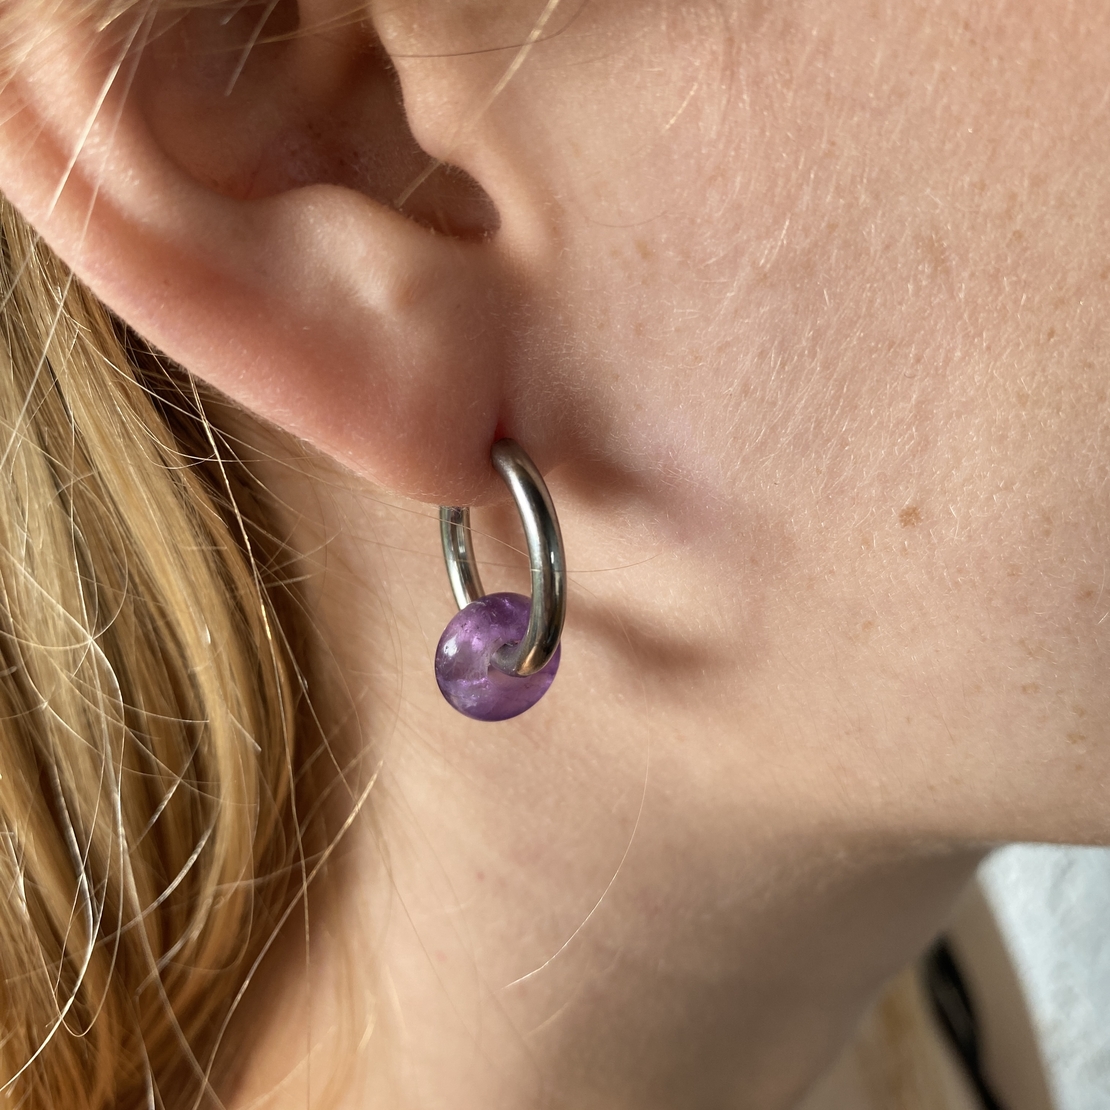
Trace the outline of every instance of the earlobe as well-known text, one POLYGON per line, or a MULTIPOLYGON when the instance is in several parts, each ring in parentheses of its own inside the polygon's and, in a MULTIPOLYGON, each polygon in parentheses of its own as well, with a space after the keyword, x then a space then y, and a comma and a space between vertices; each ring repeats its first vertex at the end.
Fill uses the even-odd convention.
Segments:
MULTIPOLYGON (((171 78, 159 81, 140 64, 131 81, 109 51, 90 49, 88 26, 66 25, 42 40, 4 84, 0 136, 0 187, 96 294, 155 346, 242 405, 393 491, 436 503, 482 501, 497 487, 488 463, 488 447, 505 421, 508 284, 486 235, 491 220, 486 196, 463 174, 437 193, 434 210, 403 214, 384 202, 389 190, 417 164, 419 149, 382 110, 382 90, 394 77, 367 71, 388 61, 336 32, 312 62, 312 44, 239 66, 240 94, 214 99, 210 58, 186 52, 190 35, 179 35, 171 78), (313 121, 318 109, 329 120, 378 117, 379 132, 364 129, 361 179, 351 171, 352 155, 313 121), (313 85, 311 64, 327 66, 341 78, 313 85), (357 96, 377 97, 368 112, 357 96)), ((150 57, 171 47, 172 27, 150 57)))

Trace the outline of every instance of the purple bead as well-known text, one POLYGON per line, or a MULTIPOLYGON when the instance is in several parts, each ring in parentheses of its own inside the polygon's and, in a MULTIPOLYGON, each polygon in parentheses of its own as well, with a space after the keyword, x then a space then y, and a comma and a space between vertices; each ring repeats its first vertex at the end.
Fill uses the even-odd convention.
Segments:
POLYGON ((518 643, 527 630, 530 608, 530 599, 514 593, 496 593, 481 597, 458 612, 446 626, 436 651, 435 672, 439 688, 448 702, 466 716, 483 721, 499 721, 517 716, 533 706, 545 693, 553 680, 559 666, 561 647, 541 670, 527 677, 519 677, 502 671, 492 664, 492 658, 503 645, 518 643))

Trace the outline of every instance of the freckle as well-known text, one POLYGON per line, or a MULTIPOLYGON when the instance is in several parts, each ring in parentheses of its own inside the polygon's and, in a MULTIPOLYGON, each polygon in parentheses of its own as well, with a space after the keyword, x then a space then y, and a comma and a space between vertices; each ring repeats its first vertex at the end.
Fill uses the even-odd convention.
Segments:
POLYGON ((1007 567, 1007 577, 1020 577, 1023 573, 1021 565, 1012 564, 1007 567))
POLYGON ((1038 693, 1040 689, 1039 684, 1034 682, 1022 684, 1021 688, 1022 694, 1031 695, 1038 693))
POLYGON ((1076 716, 1081 719, 1085 717, 1087 713, 1086 709, 1082 707, 1076 707, 1072 710, 1076 716))
POLYGON ((653 257, 654 252, 648 243, 642 239, 637 239, 635 242, 636 249, 642 259, 647 260, 653 257))
POLYGON ((1087 586, 1078 593, 1077 600, 1086 601, 1093 599, 1096 595, 1096 590, 1091 586, 1087 586))
POLYGON ((1056 334, 1056 328, 1050 328, 1046 334, 1046 340, 1049 341, 1055 338, 1056 334))
POLYGON ((936 274, 947 275, 950 270, 949 254, 944 240, 934 232, 927 235, 920 235, 916 237, 916 244, 923 255, 931 271, 936 274))
POLYGON ((1086 735, 1078 732, 1069 732, 1067 735, 1067 742, 1072 745, 1077 745, 1087 740, 1086 735))
POLYGON ((914 505, 910 505, 899 512, 899 522, 903 528, 913 527, 919 524, 923 518, 920 509, 914 505))
POLYGON ((867 632, 871 631, 874 627, 874 621, 870 620, 862 622, 861 629, 863 632, 867 632))

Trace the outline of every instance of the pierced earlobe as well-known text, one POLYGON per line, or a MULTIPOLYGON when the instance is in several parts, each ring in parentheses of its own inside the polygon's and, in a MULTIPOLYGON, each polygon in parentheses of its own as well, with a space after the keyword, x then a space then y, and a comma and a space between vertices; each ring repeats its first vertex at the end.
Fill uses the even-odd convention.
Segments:
POLYGON ((64 24, 28 51, 24 67, 0 92, 0 108, 14 108, 0 124, 0 184, 53 248, 115 313, 166 355, 256 415, 309 443, 360 475, 396 493, 431 503, 480 500, 493 491, 487 447, 507 418, 505 320, 511 318, 513 277, 491 239, 499 219, 486 190, 462 170, 442 166, 415 144, 392 64, 367 23, 338 20, 311 0, 300 8, 295 35, 258 19, 269 9, 254 5, 233 15, 200 6, 177 12, 148 39, 133 79, 111 91, 117 60, 94 48, 92 26, 64 24))

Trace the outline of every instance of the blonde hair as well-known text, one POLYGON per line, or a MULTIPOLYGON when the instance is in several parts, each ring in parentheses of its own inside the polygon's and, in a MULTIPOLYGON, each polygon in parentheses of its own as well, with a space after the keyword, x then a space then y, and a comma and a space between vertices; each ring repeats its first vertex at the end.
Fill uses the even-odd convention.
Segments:
POLYGON ((206 417, 200 391, 131 335, 67 270, 9 205, 0 201, 0 427, 0 884, 0 1073, 9 1104, 30 1110, 195 1105, 203 1100, 220 1030, 250 968, 299 889, 296 877, 300 839, 294 812, 298 700, 279 583, 266 581, 253 551, 266 535, 247 477, 206 417))

